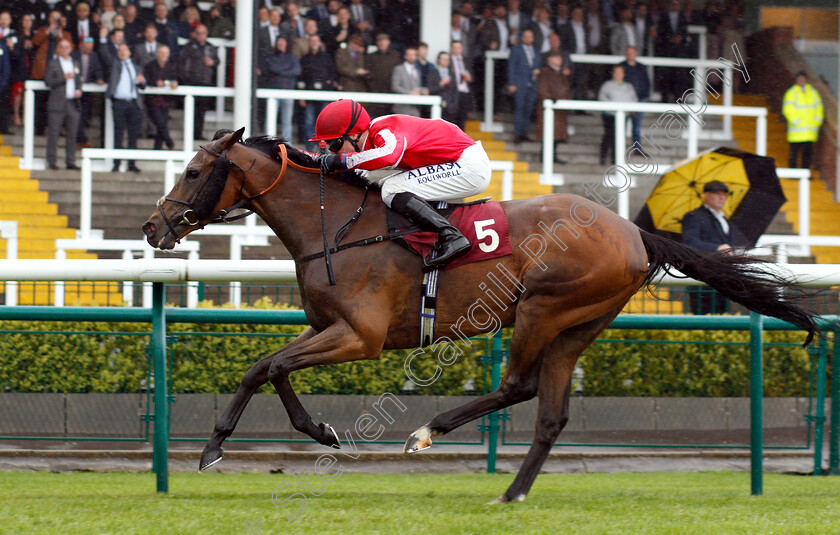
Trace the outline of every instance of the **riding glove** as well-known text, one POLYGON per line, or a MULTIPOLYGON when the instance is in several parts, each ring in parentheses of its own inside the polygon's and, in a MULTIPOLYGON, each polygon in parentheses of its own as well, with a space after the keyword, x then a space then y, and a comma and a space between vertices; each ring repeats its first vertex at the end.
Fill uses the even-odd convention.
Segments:
POLYGON ((348 169, 342 160, 342 155, 338 154, 327 154, 320 157, 320 169, 323 174, 329 174, 341 170, 348 169))

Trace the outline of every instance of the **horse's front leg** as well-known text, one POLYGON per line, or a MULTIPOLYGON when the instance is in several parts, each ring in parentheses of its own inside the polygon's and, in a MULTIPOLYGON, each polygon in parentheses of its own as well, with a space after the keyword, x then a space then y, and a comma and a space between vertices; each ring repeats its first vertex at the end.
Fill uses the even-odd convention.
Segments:
POLYGON ((341 320, 289 351, 284 351, 272 360, 267 376, 277 391, 295 429, 308 435, 321 444, 336 448, 340 447, 338 436, 328 423, 315 424, 295 393, 289 381, 289 373, 317 365, 326 365, 379 357, 384 343, 385 333, 360 332, 341 320))
POLYGON ((279 355, 316 335, 317 331, 310 328, 296 338, 277 351, 265 357, 251 367, 246 373, 233 398, 217 421, 212 435, 202 452, 199 469, 205 470, 222 459, 223 451, 221 447, 224 440, 232 434, 245 408, 256 390, 268 381, 269 370, 272 360, 279 355))

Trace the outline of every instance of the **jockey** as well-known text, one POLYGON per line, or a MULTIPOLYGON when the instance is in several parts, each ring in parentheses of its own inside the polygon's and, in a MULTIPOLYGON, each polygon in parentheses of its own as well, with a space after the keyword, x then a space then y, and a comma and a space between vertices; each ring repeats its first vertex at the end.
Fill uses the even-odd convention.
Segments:
POLYGON ((367 178, 378 181, 385 204, 424 229, 438 233, 438 241, 434 249, 436 257, 423 259, 427 266, 439 266, 468 252, 471 246, 467 238, 429 205, 427 201, 453 201, 479 194, 488 187, 491 175, 489 159, 480 142, 474 140, 454 124, 438 119, 425 119, 404 115, 387 115, 371 120, 363 106, 352 100, 342 99, 327 105, 319 115, 316 122, 316 134, 309 141, 326 141, 331 154, 322 155, 321 167, 324 174, 346 169, 356 169, 370 171, 367 178))

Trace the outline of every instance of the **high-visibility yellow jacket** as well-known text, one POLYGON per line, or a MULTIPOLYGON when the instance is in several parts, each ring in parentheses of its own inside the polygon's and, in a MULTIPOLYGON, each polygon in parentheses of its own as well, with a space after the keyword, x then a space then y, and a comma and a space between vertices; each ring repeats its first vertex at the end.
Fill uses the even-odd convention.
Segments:
POLYGON ((806 84, 803 88, 796 83, 784 93, 782 111, 787 121, 787 142, 815 142, 818 138, 818 133, 824 118, 823 104, 820 95, 810 84, 806 84))

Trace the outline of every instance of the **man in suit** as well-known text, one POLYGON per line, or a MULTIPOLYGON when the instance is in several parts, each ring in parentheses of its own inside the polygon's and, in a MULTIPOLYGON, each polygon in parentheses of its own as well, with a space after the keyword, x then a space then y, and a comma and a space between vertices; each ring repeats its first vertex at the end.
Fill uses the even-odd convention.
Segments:
POLYGON ((95 37, 99 35, 99 26, 90 18, 91 12, 91 8, 87 1, 81 1, 76 4, 75 10, 76 18, 68 28, 73 38, 74 46, 78 48, 79 44, 84 37, 95 37))
MULTIPOLYGON (((102 64, 97 53, 94 49, 94 37, 86 37, 81 40, 80 46, 71 53, 72 60, 79 65, 81 83, 92 83, 103 84, 105 78, 102 64)), ((83 93, 80 100, 80 112, 76 142, 78 148, 91 147, 90 142, 86 132, 87 124, 94 106, 94 100, 100 104, 96 109, 101 109, 101 95, 93 93, 83 93)))
POLYGON ((628 47, 639 47, 638 38, 632 17, 632 10, 628 7, 624 7, 619 13, 619 22, 612 26, 610 38, 610 53, 614 55, 623 55, 628 47))
POLYGON ((76 137, 79 117, 79 99, 82 95, 79 65, 71 59, 72 42, 68 39, 61 39, 56 46, 57 57, 48 62, 43 82, 50 88, 47 107, 49 112, 47 148, 47 161, 49 169, 53 170, 58 169, 56 162, 57 144, 59 135, 63 126, 66 132, 66 153, 65 160, 67 168, 75 170, 79 169, 75 164, 76 137))
MULTIPOLYGON (((685 214, 682 221, 682 240, 684 244, 707 252, 728 255, 734 254, 733 245, 736 239, 735 230, 724 214, 723 209, 728 197, 729 191, 727 184, 717 180, 712 180, 703 186, 704 205, 685 214)), ((728 305, 726 298, 714 291, 704 287, 687 287, 691 312, 695 314, 723 313, 727 311, 728 305)))
POLYGON ((453 41, 450 46, 450 65, 449 69, 455 96, 454 102, 455 108, 448 111, 450 118, 449 120, 464 130, 468 115, 472 108, 473 100, 472 93, 469 85, 473 79, 470 70, 470 62, 464 50, 463 44, 459 41, 453 41))
POLYGON ((534 34, 532 30, 526 29, 520 35, 521 44, 512 47, 508 62, 507 75, 508 92, 514 96, 514 143, 531 140, 528 136, 531 119, 536 102, 537 86, 536 80, 542 65, 540 51, 534 46, 534 34))
MULTIPOLYGON (((584 15, 583 10, 580 6, 574 6, 571 11, 570 17, 568 22, 558 27, 558 32, 561 43, 561 48, 565 53, 576 54, 589 54, 588 41, 588 29, 583 19, 584 15)), ((586 64, 576 63, 571 67, 571 90, 572 98, 576 100, 582 100, 586 98, 585 91, 590 68, 586 64)), ((579 110, 574 113, 578 115, 587 113, 579 110)))
POLYGON ((349 6, 351 17, 351 21, 361 35, 366 45, 373 45, 373 31, 375 23, 373 11, 369 6, 364 4, 361 0, 352 0, 349 6))
MULTIPOLYGON (((657 26, 656 49, 656 56, 678 58, 687 57, 687 42, 688 38, 687 23, 684 15, 680 10, 680 0, 671 0, 668 12, 661 15, 657 26)), ((683 68, 656 68, 657 85, 662 95, 662 102, 671 102, 677 99, 688 84, 688 70, 683 68)))
MULTIPOLYGON (((117 59, 111 67, 106 92, 106 98, 112 99, 114 124, 114 147, 118 149, 122 148, 123 136, 127 129, 128 137, 128 149, 137 149, 137 139, 142 124, 143 106, 142 95, 136 89, 145 87, 145 79, 143 74, 139 73, 131 60, 131 51, 127 44, 121 44, 117 52, 117 59)), ((141 172, 131 159, 128 163, 128 170, 137 173, 141 172)), ((112 172, 119 172, 120 160, 115 159, 112 172)))
MULTIPOLYGON (((422 87, 421 79, 421 75, 416 65, 417 57, 417 47, 409 46, 405 51, 403 63, 395 67, 392 72, 391 88, 394 93, 416 95, 426 95, 429 93, 428 88, 422 87)), ((412 115, 410 116, 420 117, 420 111, 418 107, 414 105, 400 104, 394 104, 393 108, 394 114, 412 115)))
POLYGON ((295 2, 291 2, 287 5, 284 19, 280 26, 282 32, 290 46, 297 39, 305 36, 305 19, 300 14, 299 7, 295 2))
POLYGON ((153 22, 146 25, 143 34, 143 41, 137 44, 132 47, 132 58, 140 73, 142 72, 147 64, 155 60, 157 47, 161 44, 157 42, 158 31, 157 27, 153 22))

